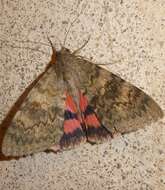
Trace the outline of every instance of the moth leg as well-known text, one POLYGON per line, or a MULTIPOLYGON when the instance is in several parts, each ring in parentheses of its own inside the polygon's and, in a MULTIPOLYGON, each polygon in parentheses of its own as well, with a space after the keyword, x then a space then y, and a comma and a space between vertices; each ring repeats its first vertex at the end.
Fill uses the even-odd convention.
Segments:
POLYGON ((60 140, 60 147, 62 148, 73 147, 76 145, 81 143, 82 142, 86 141, 86 138, 83 130, 79 119, 78 118, 78 112, 76 108, 76 104, 74 102, 72 98, 69 94, 66 94, 66 99, 65 104, 66 106, 64 114, 64 122, 63 124, 64 132, 60 140))
POLYGON ((55 145, 46 150, 44 152, 48 153, 52 152, 56 153, 61 151, 59 150, 61 150, 59 145, 55 145))
POLYGON ((104 140, 104 139, 111 138, 113 137, 112 133, 99 121, 98 117, 94 111, 94 110, 88 103, 87 97, 81 92, 79 92, 79 102, 80 110, 82 115, 83 129, 85 130, 87 138, 87 141, 93 144, 94 143, 100 142, 104 140))

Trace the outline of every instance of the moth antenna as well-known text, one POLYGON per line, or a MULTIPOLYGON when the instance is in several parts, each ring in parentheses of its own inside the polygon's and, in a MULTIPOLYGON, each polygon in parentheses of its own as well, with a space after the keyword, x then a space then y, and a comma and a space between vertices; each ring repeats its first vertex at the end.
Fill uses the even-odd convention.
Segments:
POLYGON ((56 62, 56 51, 54 47, 52 42, 48 36, 47 37, 47 38, 51 46, 52 50, 52 54, 50 64, 55 64, 56 62))
POLYGON ((81 52, 81 48, 82 49, 86 46, 89 41, 91 37, 91 35, 89 35, 87 40, 84 42, 86 43, 84 43, 76 50, 72 52, 73 55, 77 54, 80 50, 81 52))
POLYGON ((67 31, 66 32, 66 33, 63 43, 62 47, 65 47, 66 41, 69 33, 71 29, 71 28, 76 21, 77 21, 79 17, 85 9, 87 7, 87 3, 84 9, 82 8, 80 12, 81 13, 78 13, 76 17, 71 23, 67 31))
POLYGON ((79 16, 79 13, 77 16, 70 25, 67 31, 66 32, 66 33, 62 47, 65 47, 66 42, 67 38, 72 26, 73 26, 73 25, 77 20, 79 16))
POLYGON ((118 60, 111 60, 111 62, 109 63, 97 63, 97 65, 102 66, 103 66, 106 65, 104 66, 108 65, 112 65, 117 63, 121 63, 122 60, 120 59, 118 60))
MULTIPOLYGON (((43 42, 39 42, 28 40, 14 40, 14 42, 24 43, 28 43, 37 44, 50 47, 49 44, 43 42)), ((0 39, 1 42, 3 43, 7 42, 5 43, 11 43, 9 42, 11 41, 7 40, 0 39)))
MULTIPOLYGON (((46 55, 51 55, 49 54, 44 51, 40 50, 36 48, 31 48, 26 46, 22 47, 10 44, 5 44, 6 47, 10 47, 14 49, 14 48, 17 49, 22 49, 20 48, 28 50, 35 51, 42 53, 46 55)), ((10 42, 6 40, 2 40, 0 39, 1 42, 4 43, 8 43, 10 42)), ((22 41, 24 43, 25 42, 36 43, 37 45, 37 42, 27 41, 22 41)), ((2 48, 2 44, 0 47, 1 48, 2 48)), ((20 42, 21 42, 21 41, 17 41, 20 42)), ((48 46, 47 43, 46 45, 48 46)))

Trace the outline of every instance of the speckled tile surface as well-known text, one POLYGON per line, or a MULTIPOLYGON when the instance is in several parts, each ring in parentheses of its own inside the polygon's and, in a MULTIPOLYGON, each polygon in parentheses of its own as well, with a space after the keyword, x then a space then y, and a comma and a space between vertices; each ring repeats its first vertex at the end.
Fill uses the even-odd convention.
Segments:
MULTIPOLYGON (((120 1, 110 0, 50 0, 42 1, 34 0, 30 1, 6 0, 0 0, 0 120, 2 120, 9 109, 17 98, 29 83, 42 71, 50 59, 51 49, 48 45, 46 34, 50 37, 56 48, 59 48, 60 41, 63 43, 69 24, 78 17, 71 28, 66 41, 66 45, 69 49, 74 50, 81 46, 88 37, 91 36, 90 40, 80 54, 96 63, 113 63, 108 66, 110 70, 142 89, 154 98, 165 111, 165 34, 165 14, 164 10, 165 4, 165 0, 124 0, 120 1)), ((20 190, 57 190, 76 190, 95 189, 99 190, 103 189, 118 190, 165 190, 165 119, 162 120, 136 132, 126 135, 123 137, 118 136, 113 141, 93 146, 86 144, 72 150, 57 154, 52 154, 40 153, 33 156, 16 160, 0 162, 0 190, 11 190, 15 189, 20 190)))

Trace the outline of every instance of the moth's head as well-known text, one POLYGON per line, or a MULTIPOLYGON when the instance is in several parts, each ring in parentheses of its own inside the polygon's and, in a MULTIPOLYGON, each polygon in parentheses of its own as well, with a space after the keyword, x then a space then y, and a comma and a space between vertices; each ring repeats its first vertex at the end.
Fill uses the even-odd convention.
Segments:
POLYGON ((71 54, 71 51, 68 49, 64 47, 63 46, 59 52, 62 54, 71 54))
POLYGON ((52 48, 52 54, 50 63, 53 64, 55 64, 57 60, 62 58, 62 57, 66 55, 70 55, 71 53, 71 51, 63 46, 62 45, 61 50, 57 51, 56 50, 53 45, 50 39, 49 38, 48 36, 48 40, 52 48))
POLYGON ((71 55, 71 51, 68 49, 64 47, 62 47, 61 50, 57 51, 56 52, 56 59, 58 60, 62 60, 71 55))

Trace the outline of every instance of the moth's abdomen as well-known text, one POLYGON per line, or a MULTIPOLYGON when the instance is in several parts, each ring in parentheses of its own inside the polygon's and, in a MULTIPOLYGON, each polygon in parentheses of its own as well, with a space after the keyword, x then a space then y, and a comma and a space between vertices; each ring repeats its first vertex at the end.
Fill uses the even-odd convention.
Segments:
POLYGON ((85 134, 82 127, 81 120, 78 115, 78 112, 77 107, 72 97, 67 93, 65 104, 66 106, 64 115, 64 119, 63 128, 64 132, 62 137, 60 141, 60 145, 62 149, 63 148, 73 147, 76 145, 82 143, 80 142, 85 142, 86 140, 85 134))

